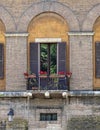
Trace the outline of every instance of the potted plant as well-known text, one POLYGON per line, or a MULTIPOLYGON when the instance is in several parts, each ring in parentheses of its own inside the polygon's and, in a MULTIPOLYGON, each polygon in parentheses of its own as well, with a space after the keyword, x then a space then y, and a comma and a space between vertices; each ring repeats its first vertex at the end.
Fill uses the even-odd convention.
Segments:
POLYGON ((66 76, 69 78, 71 78, 72 74, 72 72, 66 72, 66 76))
POLYGON ((27 89, 29 90, 33 90, 38 89, 38 83, 37 79, 36 74, 32 73, 31 74, 25 73, 24 74, 25 79, 27 79, 27 89))

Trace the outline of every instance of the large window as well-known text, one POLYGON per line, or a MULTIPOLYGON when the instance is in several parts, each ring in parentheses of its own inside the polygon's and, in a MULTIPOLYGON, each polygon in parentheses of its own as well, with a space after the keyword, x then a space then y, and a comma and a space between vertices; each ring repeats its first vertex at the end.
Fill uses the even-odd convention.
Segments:
POLYGON ((30 70, 31 72, 36 74, 37 75, 38 75, 40 71, 45 71, 49 74, 48 75, 55 73, 59 73, 57 72, 64 71, 65 73, 66 69, 66 43, 64 42, 60 42, 62 43, 30 43, 30 70))
POLYGON ((35 73, 35 74, 37 78, 39 89, 46 90, 44 89, 51 90, 66 90, 67 88, 66 76, 64 75, 61 77, 60 78, 59 72, 66 72, 66 43, 64 42, 60 43, 30 43, 30 69, 31 73, 35 73))

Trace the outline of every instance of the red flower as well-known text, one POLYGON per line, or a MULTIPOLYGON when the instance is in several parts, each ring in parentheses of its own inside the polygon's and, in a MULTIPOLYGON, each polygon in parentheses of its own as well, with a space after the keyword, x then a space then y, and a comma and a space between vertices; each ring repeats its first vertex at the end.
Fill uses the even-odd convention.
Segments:
POLYGON ((38 73, 42 75, 43 74, 47 74, 47 72, 45 71, 41 71, 38 73))
POLYGON ((67 77, 69 77, 70 78, 72 74, 72 72, 66 72, 67 77))
POLYGON ((24 76, 28 76, 28 73, 24 73, 24 76))
POLYGON ((59 75, 65 75, 65 72, 63 71, 58 72, 59 75))

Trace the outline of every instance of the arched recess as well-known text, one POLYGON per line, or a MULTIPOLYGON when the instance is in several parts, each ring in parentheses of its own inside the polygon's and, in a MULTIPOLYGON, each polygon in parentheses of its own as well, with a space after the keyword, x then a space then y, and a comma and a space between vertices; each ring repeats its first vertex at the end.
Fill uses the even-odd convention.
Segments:
POLYGON ((59 2, 55 1, 41 1, 43 2, 39 2, 35 3, 32 5, 26 10, 25 11, 22 15, 19 20, 18 29, 18 31, 21 31, 26 32, 27 30, 27 28, 29 24, 33 17, 34 17, 40 14, 41 13, 49 12, 53 12, 58 14, 64 18, 68 23, 70 31, 78 31, 80 30, 79 25, 79 23, 76 17, 70 8, 63 4, 59 2))
MULTIPOLYGON (((67 32, 69 32, 69 28, 68 24, 63 17, 55 13, 47 12, 48 13, 44 13, 40 14, 33 18, 28 27, 28 34, 29 32, 28 41, 28 69, 31 70, 30 67, 30 43, 32 43, 36 42, 36 39, 40 39, 41 38, 45 41, 40 41, 39 44, 40 46, 40 43, 49 43, 49 46, 51 42, 51 44, 56 44, 54 43, 58 44, 59 42, 63 44, 64 43, 66 43, 67 48, 65 49, 64 47, 63 50, 65 52, 67 52, 65 57, 66 57, 65 61, 67 64, 66 63, 66 68, 69 68, 69 51, 68 36, 67 32), (61 39, 61 41, 56 41, 59 39, 61 39), (44 40, 46 39, 47 41, 44 40), (48 41, 49 39, 49 42, 48 41), (53 40, 55 41, 52 41, 53 40)), ((59 55, 58 53, 60 52, 56 53, 59 55)), ((37 57, 37 54, 36 55, 37 57)), ((39 63, 40 65, 40 62, 39 63)))
POLYGON ((5 35, 4 35, 6 31, 5 26, 1 19, 0 20, 0 90, 5 90, 5 77, 6 79, 5 75, 6 71, 5 64, 6 60, 5 53, 5 35))
POLYGON ((93 48, 94 52, 93 50, 94 55, 93 53, 94 59, 94 89, 100 89, 100 15, 96 20, 93 26, 93 30, 95 33, 94 32, 93 44, 93 48))
POLYGON ((45 12, 47 13, 42 13, 33 18, 30 23, 28 27, 28 31, 29 35, 28 39, 28 43, 36 41, 35 40, 35 38, 62 38, 62 41, 64 41, 68 42, 68 37, 67 32, 69 31, 69 27, 68 24, 63 17, 55 13, 51 12, 45 12))
POLYGON ((83 23, 82 27, 82 31, 93 31, 93 26, 96 20, 100 15, 100 4, 96 5, 89 11, 89 12, 86 17, 86 18, 83 23))
POLYGON ((14 19, 10 14, 7 9, 3 8, 5 7, 0 6, 0 20, 1 18, 6 28, 6 32, 12 32, 16 31, 16 25, 14 19))

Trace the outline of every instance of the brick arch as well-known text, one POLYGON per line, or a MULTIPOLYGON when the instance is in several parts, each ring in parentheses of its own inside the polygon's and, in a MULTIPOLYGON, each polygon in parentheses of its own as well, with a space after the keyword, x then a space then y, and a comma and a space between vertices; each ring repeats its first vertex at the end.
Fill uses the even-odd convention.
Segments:
POLYGON ((0 20, 0 31, 4 33, 6 32, 6 28, 5 25, 1 19, 0 20))
POLYGON ((56 13, 60 15, 67 21, 69 28, 70 31, 78 31, 80 30, 78 21, 74 14, 73 13, 70 8, 59 2, 49 1, 46 2, 44 1, 36 3, 32 5, 30 5, 32 6, 28 8, 21 16, 19 20, 18 29, 18 31, 27 31, 28 26, 30 22, 33 18, 39 14, 46 12, 52 12, 56 13))
POLYGON ((93 31, 93 26, 96 20, 100 15, 100 4, 98 5, 97 5, 91 9, 87 15, 87 16, 83 23, 82 30, 83 31, 93 31))
POLYGON ((0 18, 4 24, 6 29, 6 32, 10 32, 15 31, 16 28, 15 23, 13 18, 8 11, 8 9, 7 11, 4 7, 0 6, 0 18))

